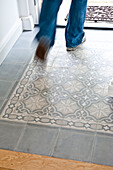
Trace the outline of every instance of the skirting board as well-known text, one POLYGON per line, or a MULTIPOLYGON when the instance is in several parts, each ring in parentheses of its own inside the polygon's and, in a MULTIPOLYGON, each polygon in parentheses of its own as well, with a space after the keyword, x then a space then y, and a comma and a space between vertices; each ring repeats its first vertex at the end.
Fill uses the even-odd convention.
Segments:
POLYGON ((4 38, 0 43, 0 66, 1 64, 11 49, 16 41, 19 37, 21 34, 23 30, 22 26, 22 22, 21 19, 18 19, 18 20, 14 25, 12 28, 7 34, 4 38))

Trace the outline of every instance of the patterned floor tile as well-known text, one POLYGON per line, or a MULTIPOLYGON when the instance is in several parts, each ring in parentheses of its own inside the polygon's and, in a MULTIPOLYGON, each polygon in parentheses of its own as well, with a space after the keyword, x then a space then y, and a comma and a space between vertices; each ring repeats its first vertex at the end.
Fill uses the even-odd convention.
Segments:
POLYGON ((113 73, 113 57, 109 58, 112 53, 111 46, 110 42, 104 42, 100 43, 100 41, 91 41, 87 40, 85 44, 73 52, 66 52, 63 43, 63 46, 57 38, 55 46, 50 52, 48 56, 47 61, 43 63, 35 59, 32 59, 10 99, 8 103, 0 116, 0 120, 5 120, 22 122, 26 122, 26 120, 29 120, 29 123, 62 127, 78 129, 90 131, 94 131, 106 133, 113 133, 112 126, 113 128, 113 100, 107 96, 107 89, 109 82, 112 77, 113 73))

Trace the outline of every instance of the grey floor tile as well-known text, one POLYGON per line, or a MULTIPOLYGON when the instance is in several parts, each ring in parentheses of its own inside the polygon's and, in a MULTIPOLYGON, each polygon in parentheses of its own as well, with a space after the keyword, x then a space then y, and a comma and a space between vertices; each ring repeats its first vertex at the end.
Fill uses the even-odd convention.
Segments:
POLYGON ((23 38, 28 38, 26 39, 33 38, 34 38, 38 32, 40 30, 38 29, 40 28, 36 27, 32 30, 34 31, 24 31, 21 35, 20 37, 23 38))
POLYGON ((56 137, 58 133, 58 129, 56 128, 47 127, 39 126, 35 127, 35 126, 28 125, 28 127, 27 127, 22 139, 19 144, 19 145, 16 149, 16 151, 26 152, 29 153, 43 155, 50 155, 50 153, 54 145, 54 143, 56 139, 56 137))
POLYGON ((5 100, 6 99, 0 99, 0 110, 2 106, 5 100))
POLYGON ((21 67, 21 68, 18 73, 17 75, 17 79, 15 80, 19 81, 20 81, 20 80, 28 66, 27 64, 22 66, 21 67))
POLYGON ((12 82, 0 80, 0 98, 2 99, 7 98, 10 92, 10 91, 12 88, 14 84, 13 80, 12 82))
POLYGON ((23 66, 15 64, 2 64, 0 67, 0 79, 5 80, 12 81, 17 79, 18 78, 18 74, 21 69, 23 66))
POLYGON ((78 133, 77 131, 66 129, 62 129, 59 134, 58 139, 58 140, 54 149, 53 155, 54 157, 58 157, 67 159, 71 159, 81 161, 88 161, 88 163, 91 159, 91 152, 93 144, 94 138, 94 134, 92 134, 78 133))
POLYGON ((33 37, 30 39, 19 37, 19 38, 16 42, 13 47, 13 49, 32 49, 32 45, 33 37))
POLYGON ((19 125, 15 123, 16 124, 3 122, 0 121, 0 149, 3 149, 14 150, 15 147, 18 141, 23 129, 24 129, 25 124, 19 125))
POLYGON ((37 44, 37 40, 35 45, 33 42, 34 42, 34 39, 39 30, 38 26, 37 28, 36 26, 33 31, 24 31, 21 35, 16 42, 13 47, 13 49, 32 49, 36 48, 37 44))
POLYGON ((28 63, 32 57, 33 55, 33 51, 28 49, 12 49, 7 56, 4 61, 3 64, 7 64, 5 63, 10 64, 25 64, 23 63, 27 64, 28 64, 28 63))
POLYGON ((103 136, 97 135, 96 138, 94 150, 92 158, 92 162, 98 164, 110 165, 113 166, 113 137, 110 137, 106 135, 107 136, 103 136))

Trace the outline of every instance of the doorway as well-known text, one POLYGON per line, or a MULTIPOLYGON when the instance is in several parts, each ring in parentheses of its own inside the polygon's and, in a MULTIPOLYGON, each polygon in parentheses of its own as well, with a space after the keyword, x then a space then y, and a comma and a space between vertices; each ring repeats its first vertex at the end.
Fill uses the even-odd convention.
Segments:
MULTIPOLYGON (((113 0, 88 0, 87 11, 85 23, 85 27, 106 28, 112 28, 113 30, 113 0)), ((63 2, 61 6, 60 7, 59 14, 58 12, 57 25, 60 26, 64 26, 64 28, 67 23, 66 19, 65 21, 67 14, 68 14, 71 2, 71 0, 63 0, 63 2)), ((40 0, 40 9, 41 7, 42 0, 40 0)))

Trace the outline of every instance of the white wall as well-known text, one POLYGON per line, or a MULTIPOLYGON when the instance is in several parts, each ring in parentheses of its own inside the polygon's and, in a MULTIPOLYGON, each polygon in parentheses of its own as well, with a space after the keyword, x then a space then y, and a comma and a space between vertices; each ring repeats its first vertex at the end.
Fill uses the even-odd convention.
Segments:
POLYGON ((18 19, 19 17, 18 11, 17 4, 16 0, 0 0, 0 39, 1 41, 4 37, 12 27, 18 19))
POLYGON ((17 0, 0 0, 0 63, 1 63, 8 53, 10 49, 11 49, 13 45, 20 35, 22 31, 22 26, 21 21, 19 17, 18 7, 17 0))

